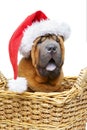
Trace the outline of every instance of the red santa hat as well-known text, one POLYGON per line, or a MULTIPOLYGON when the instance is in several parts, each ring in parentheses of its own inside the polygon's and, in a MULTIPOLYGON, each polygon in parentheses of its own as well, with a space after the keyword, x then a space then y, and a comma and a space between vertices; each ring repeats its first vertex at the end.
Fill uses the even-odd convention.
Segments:
POLYGON ((70 28, 67 24, 63 23, 59 24, 58 22, 48 19, 48 17, 41 11, 36 11, 36 12, 28 16, 20 25, 13 34, 9 42, 9 54, 11 62, 13 67, 14 73, 14 79, 16 79, 18 74, 17 60, 18 54, 18 50, 19 50, 21 54, 25 57, 29 57, 30 54, 30 50, 32 49, 33 42, 37 37, 42 36, 46 34, 51 34, 60 35, 64 37, 64 41, 65 40, 70 36, 70 28))

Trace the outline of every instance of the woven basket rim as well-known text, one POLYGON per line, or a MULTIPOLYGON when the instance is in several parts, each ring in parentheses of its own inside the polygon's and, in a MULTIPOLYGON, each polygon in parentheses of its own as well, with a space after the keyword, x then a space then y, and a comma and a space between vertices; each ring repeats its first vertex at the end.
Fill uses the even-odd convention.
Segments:
POLYGON ((49 98, 49 100, 52 100, 50 101, 57 99, 56 101, 61 104, 62 103, 68 102, 74 98, 82 96, 83 92, 83 89, 85 89, 85 82, 87 82, 86 79, 87 81, 87 68, 85 68, 81 70, 79 76, 75 76, 71 77, 71 76, 64 77, 65 80, 69 78, 69 79, 72 78, 76 80, 74 84, 72 85, 71 89, 60 92, 48 92, 50 93, 46 92, 48 93, 44 92, 25 92, 20 94, 20 93, 8 91, 9 90, 0 90, 0 97, 4 95, 5 95, 5 97, 11 97, 15 96, 13 97, 18 97, 22 99, 25 98, 26 100, 29 96, 30 99, 34 98, 38 98, 39 101, 42 97, 43 100, 45 100, 49 98))
MULTIPOLYGON (((48 93, 44 92, 27 92, 21 93, 13 92, 6 90, 0 90, 0 97, 3 97, 4 94, 5 98, 11 97, 15 97, 23 99, 29 99, 27 98, 31 99, 35 99, 35 98, 39 100, 42 100, 43 98, 43 101, 46 101, 46 98, 48 101, 48 98, 51 102, 53 102, 51 101, 56 102, 56 105, 58 102, 58 106, 60 104, 61 105, 68 102, 74 98, 75 98, 81 95, 82 93, 82 89, 81 88, 76 86, 77 85, 73 85, 70 89, 60 92, 48 92, 50 93, 46 92, 48 93)), ((77 79, 77 77, 65 77, 65 79, 72 78, 77 79)))

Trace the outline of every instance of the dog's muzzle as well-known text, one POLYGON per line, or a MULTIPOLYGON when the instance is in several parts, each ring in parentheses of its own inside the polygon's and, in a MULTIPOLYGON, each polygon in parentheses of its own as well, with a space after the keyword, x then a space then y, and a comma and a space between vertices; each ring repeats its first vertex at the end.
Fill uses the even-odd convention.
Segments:
POLYGON ((58 77, 58 76, 60 73, 61 67, 63 63, 62 59, 62 55, 61 48, 59 43, 53 40, 47 39, 45 42, 40 45, 39 46, 39 61, 37 67, 38 70, 40 74, 41 75, 45 77, 47 77, 53 79, 57 77, 58 77))

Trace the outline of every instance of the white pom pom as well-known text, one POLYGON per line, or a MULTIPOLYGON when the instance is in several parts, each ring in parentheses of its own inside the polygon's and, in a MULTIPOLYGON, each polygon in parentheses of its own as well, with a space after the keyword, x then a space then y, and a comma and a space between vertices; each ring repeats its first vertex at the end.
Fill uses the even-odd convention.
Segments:
POLYGON ((26 79, 22 77, 18 77, 16 80, 12 79, 8 81, 8 85, 7 85, 10 91, 21 93, 22 93, 27 90, 27 80, 26 79))
POLYGON ((67 39, 70 37, 71 31, 70 26, 69 25, 65 23, 61 23, 59 27, 59 35, 63 36, 65 41, 67 39))

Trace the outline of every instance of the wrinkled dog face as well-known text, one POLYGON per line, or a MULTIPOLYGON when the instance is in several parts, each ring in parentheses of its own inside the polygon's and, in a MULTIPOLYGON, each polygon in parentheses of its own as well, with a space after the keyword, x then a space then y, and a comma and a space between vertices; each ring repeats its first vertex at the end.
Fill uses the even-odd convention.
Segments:
POLYGON ((47 35, 43 37, 37 39, 37 46, 38 56, 37 60, 38 59, 37 63, 36 67, 37 65, 37 69, 40 75, 46 77, 51 78, 49 79, 53 79, 59 76, 62 65, 63 64, 62 53, 60 42, 57 36, 53 35, 47 35))

